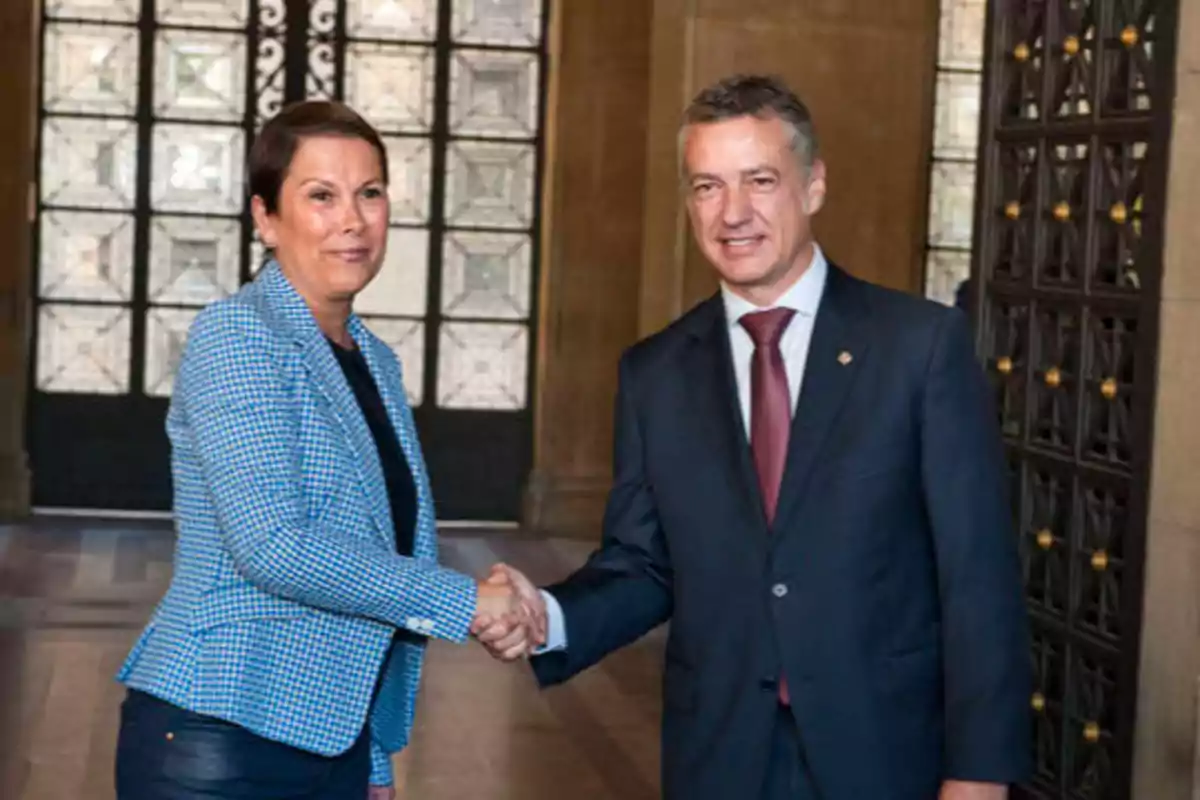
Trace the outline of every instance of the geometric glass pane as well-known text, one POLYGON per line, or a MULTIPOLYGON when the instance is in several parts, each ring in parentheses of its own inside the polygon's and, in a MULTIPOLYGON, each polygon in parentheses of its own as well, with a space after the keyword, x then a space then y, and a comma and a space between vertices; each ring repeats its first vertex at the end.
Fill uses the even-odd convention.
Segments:
POLYGON ((451 75, 451 131, 454 135, 516 138, 534 138, 536 133, 539 92, 537 54, 487 51, 459 50, 453 56, 451 75))
POLYGON ((203 305, 237 291, 239 283, 240 236, 241 226, 238 220, 205 218, 154 217, 152 223, 149 286, 150 302, 189 305, 203 305))
POLYGON ((971 253, 967 251, 934 249, 927 252, 925 281, 926 285, 925 297, 951 307, 955 305, 958 288, 969 277, 971 253))
POLYGON ((243 118, 246 96, 245 74, 246 58, 246 37, 238 34, 167 30, 157 33, 155 60, 155 114, 166 117, 237 122, 243 118))
POLYGON ((543 0, 456 0, 453 4, 452 35, 454 41, 460 43, 528 47, 537 46, 541 37, 541 23, 543 0))
POLYGON ((429 237, 427 229, 392 228, 389 233, 387 252, 379 273, 355 298, 354 310, 362 315, 407 316, 421 317, 425 315, 428 277, 428 255, 429 237))
POLYGON ((437 17, 437 0, 348 0, 346 11, 346 32, 349 37, 363 39, 374 39, 398 41, 433 41, 436 35, 437 17))
POLYGON ((247 270, 247 274, 253 279, 269 259, 269 255, 265 247, 259 239, 255 236, 250 243, 247 270))
POLYGON ((39 391, 102 394, 127 393, 129 384, 130 318, 128 307, 47 304, 40 307, 38 326, 37 387, 39 391))
POLYGON ((243 200, 244 132, 239 128, 172 124, 155 125, 153 137, 152 201, 154 210, 222 214, 237 214, 242 210, 243 200))
POLYGON ((531 242, 530 236, 519 234, 500 234, 473 232, 452 232, 446 238, 444 248, 442 300, 442 313, 449 317, 471 317, 525 319, 529 315, 531 242))
POLYGON ((50 113, 81 113, 119 115, 132 115, 136 107, 138 50, 138 33, 137 28, 63 23, 50 23, 46 25, 44 48, 44 91, 43 108, 50 113))
POLYGON ((136 155, 136 128, 133 123, 119 120, 49 118, 45 122, 42 153, 41 198, 45 204, 112 209, 130 209, 134 206, 136 155))
POLYGON ((430 47, 351 43, 345 50, 345 102, 383 132, 425 133, 431 128, 433 113, 433 78, 434 68, 433 51, 430 47))
POLYGON ((147 395, 163 397, 170 396, 179 362, 182 356, 189 328, 199 311, 191 309, 152 308, 147 313, 145 367, 145 391, 147 395))
POLYGON ((40 217, 39 296, 44 299, 59 299, 113 301, 129 301, 133 296, 133 260, 134 218, 128 215, 87 212, 47 211, 40 217))
POLYGON ((986 0, 941 0, 938 67, 945 69, 957 69, 978 71, 982 69, 986 0))
POLYGON ((185 26, 197 26, 221 28, 244 28, 247 22, 249 0, 158 0, 156 4, 156 15, 158 23, 185 26))
POLYGON ((44 7, 48 18, 83 19, 117 22, 135 22, 138 18, 142 0, 46 0, 44 7))
POLYGON ((374 334, 392 349, 401 364, 403 382, 409 405, 414 408, 421 404, 423 397, 425 345, 424 337, 425 327, 423 321, 404 319, 388 319, 363 317, 363 321, 374 334))
POLYGON ((535 151, 534 146, 477 142, 454 142, 447 153, 446 218, 449 225, 463 227, 527 228, 532 223, 535 151))
POLYGON ((528 330, 524 324, 502 323, 447 322, 441 325, 439 341, 437 387, 437 402, 439 407, 455 409, 515 410, 524 408, 526 401, 528 330))
POLYGON ((408 137, 384 137, 384 143, 387 153, 389 173, 390 220, 396 224, 420 224, 427 221, 429 205, 429 181, 431 166, 432 149, 428 139, 408 137))
POLYGON ((981 74, 942 72, 937 75, 937 92, 934 143, 934 158, 972 160, 976 155, 978 137, 981 96, 981 74))
POLYGON ((966 249, 971 247, 973 224, 975 177, 975 163, 935 162, 932 172, 929 227, 929 244, 934 247, 956 247, 966 249))

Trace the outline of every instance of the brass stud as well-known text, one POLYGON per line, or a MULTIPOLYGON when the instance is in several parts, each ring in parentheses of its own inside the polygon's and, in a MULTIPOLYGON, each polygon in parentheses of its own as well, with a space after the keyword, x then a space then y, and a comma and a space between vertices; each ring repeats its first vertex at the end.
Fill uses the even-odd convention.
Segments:
POLYGON ((1090 721, 1085 724, 1083 732, 1083 738, 1088 742, 1094 744, 1099 741, 1101 732, 1099 724, 1093 721, 1090 721))
POLYGON ((1049 550, 1053 546, 1054 540, 1053 534, 1051 530, 1047 528, 1043 528, 1037 532, 1037 544, 1044 550, 1049 550))
POLYGON ((166 740, 171 741, 173 741, 176 735, 172 732, 167 732, 165 736, 166 740))
POLYGON ((1120 32, 1120 40, 1125 47, 1130 48, 1134 47, 1139 42, 1139 30, 1133 25, 1128 25, 1120 32))
POLYGON ((1101 384, 1100 389, 1102 396, 1109 400, 1113 400, 1116 396, 1118 392, 1118 386, 1117 382, 1114 378, 1110 377, 1104 380, 1101 384))
POLYGON ((1020 217, 1021 209, 1019 202, 1015 201, 1010 201, 1005 205, 1004 212, 1006 217, 1011 220, 1016 220, 1020 217))
POLYGON ((1053 215, 1056 220, 1060 222, 1065 222, 1070 218, 1071 212, 1069 204, 1065 201, 1061 201, 1053 207, 1053 215))
POLYGON ((1047 386, 1051 388, 1057 388, 1061 385, 1062 379, 1061 371, 1056 367, 1051 367, 1046 372, 1044 376, 1044 381, 1047 386))
POLYGON ((1091 557, 1091 565, 1094 571, 1098 572, 1102 572, 1107 569, 1109 561, 1106 551, 1102 549, 1095 550, 1091 557))
POLYGON ((1045 709, 1046 702, 1044 697, 1040 692, 1036 692, 1032 695, 1031 702, 1031 706, 1034 711, 1040 713, 1045 709))
POLYGON ((1128 219, 1128 210, 1124 203, 1118 201, 1110 209, 1109 216, 1113 223, 1120 225, 1125 223, 1128 219))
POLYGON ((1003 356, 997 360, 996 369, 1002 374, 1007 375, 1011 373, 1013 369, 1013 362, 1011 358, 1007 356, 1003 356))
POLYGON ((1069 56, 1073 56, 1077 54, 1080 48, 1079 38, 1073 35, 1069 35, 1064 39, 1063 46, 1064 53, 1069 56))
POLYGON ((1016 61, 1020 62, 1024 62, 1028 60, 1030 56, 1030 50, 1027 44, 1021 42, 1016 45, 1013 51, 1013 56, 1016 61))

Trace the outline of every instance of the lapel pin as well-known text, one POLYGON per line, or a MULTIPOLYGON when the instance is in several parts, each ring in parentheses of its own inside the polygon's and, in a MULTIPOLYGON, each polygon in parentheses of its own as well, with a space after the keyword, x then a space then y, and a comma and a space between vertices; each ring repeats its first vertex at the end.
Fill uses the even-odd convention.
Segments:
POLYGON ((843 366, 849 365, 853 360, 852 354, 848 351, 842 351, 838 357, 838 362, 843 366))

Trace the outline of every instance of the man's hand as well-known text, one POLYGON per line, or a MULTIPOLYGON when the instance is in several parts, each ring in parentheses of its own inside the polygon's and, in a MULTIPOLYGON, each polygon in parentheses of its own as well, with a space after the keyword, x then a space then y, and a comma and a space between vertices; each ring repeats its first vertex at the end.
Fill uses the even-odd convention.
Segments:
POLYGON ((368 790, 367 800, 396 800, 396 792, 394 786, 370 786, 368 790))
POLYGON ((518 613, 500 618, 488 618, 478 613, 471 631, 494 657, 503 661, 512 661, 526 656, 535 648, 545 642, 547 625, 545 604, 539 591, 520 571, 503 564, 496 564, 484 585, 505 587, 514 594, 519 609, 518 613))
POLYGON ((1006 785, 1000 784, 957 781, 950 780, 943 783, 939 796, 939 800, 1008 800, 1008 789, 1006 785))

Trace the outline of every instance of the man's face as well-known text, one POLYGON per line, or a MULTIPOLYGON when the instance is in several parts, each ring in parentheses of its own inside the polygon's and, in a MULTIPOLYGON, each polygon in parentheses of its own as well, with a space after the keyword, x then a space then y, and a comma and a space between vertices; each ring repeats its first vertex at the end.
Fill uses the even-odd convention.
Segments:
POLYGON ((688 210, 695 237, 702 251, 730 287, 757 302, 770 303, 804 272, 812 255, 811 217, 819 209, 825 193, 824 166, 818 161, 807 169, 791 146, 791 128, 779 119, 748 116, 716 122, 691 125, 685 132, 684 161, 688 210))

